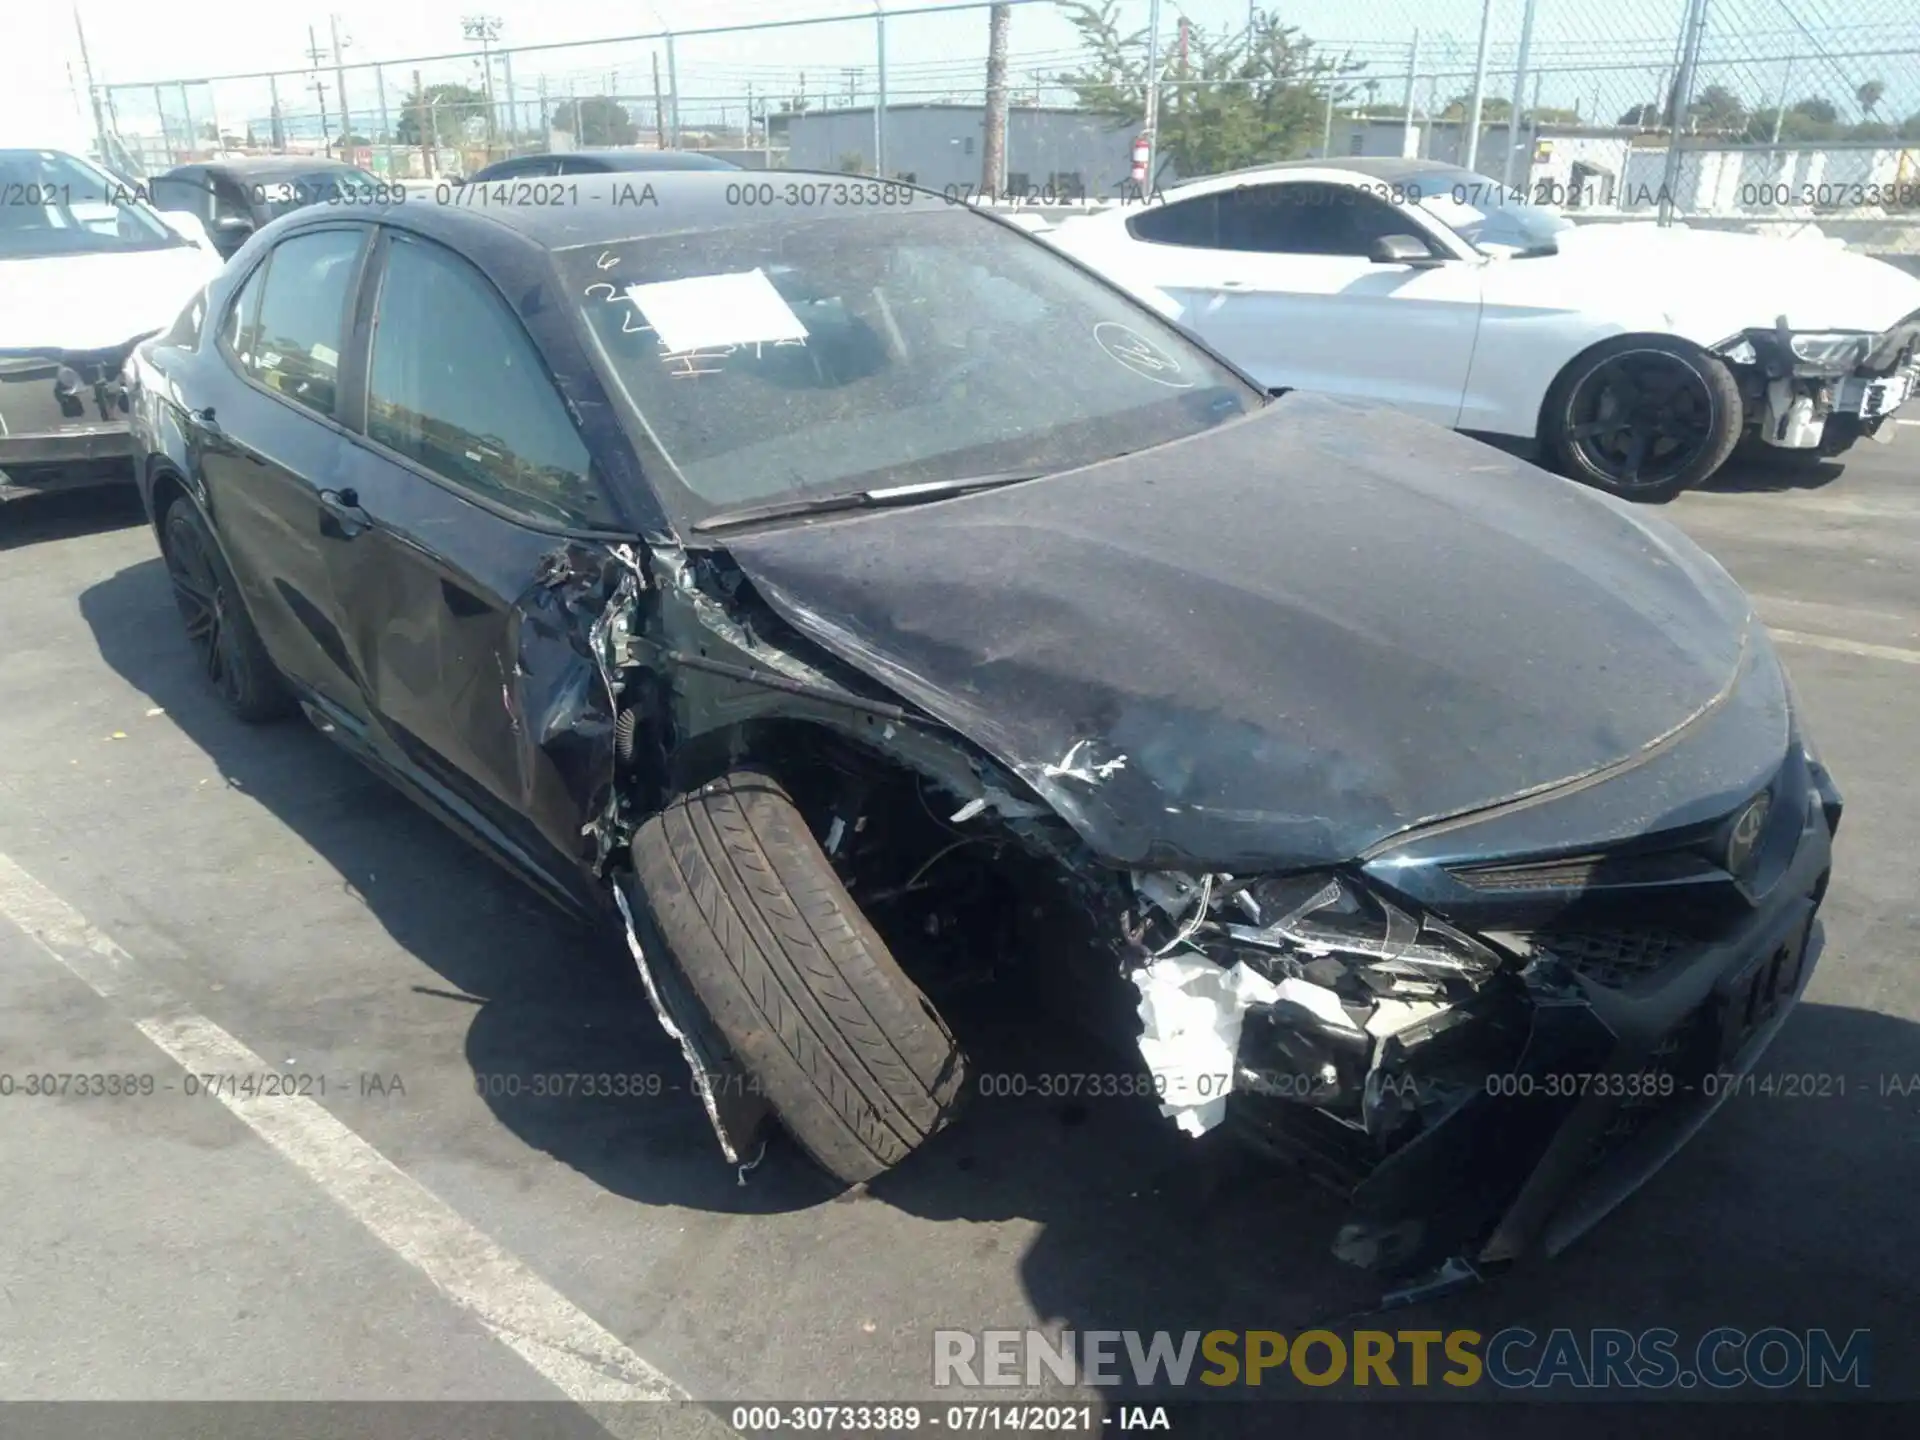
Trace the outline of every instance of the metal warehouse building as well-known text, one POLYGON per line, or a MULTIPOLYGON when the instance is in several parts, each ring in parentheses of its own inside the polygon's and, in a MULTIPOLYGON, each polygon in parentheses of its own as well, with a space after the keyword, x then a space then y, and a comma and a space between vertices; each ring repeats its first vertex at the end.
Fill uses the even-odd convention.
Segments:
MULTIPOLYGON (((1011 106, 1008 113, 1006 159, 1009 192, 1115 196, 1130 174, 1131 145, 1138 128, 1114 117, 1067 107, 1011 106)), ((979 104, 890 104, 885 111, 887 172, 931 188, 978 187, 981 181, 984 110, 979 104)), ((870 172, 876 152, 876 115, 872 106, 775 114, 775 135, 786 129, 789 168, 833 171, 856 166, 870 172)))

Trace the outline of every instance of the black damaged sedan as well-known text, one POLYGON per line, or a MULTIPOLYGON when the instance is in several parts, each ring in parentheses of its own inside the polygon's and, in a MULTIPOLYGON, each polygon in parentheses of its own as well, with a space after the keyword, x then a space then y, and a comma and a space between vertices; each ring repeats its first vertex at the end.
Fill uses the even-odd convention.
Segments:
POLYGON ((571 204, 501 209, 411 203, 302 211, 267 226, 129 371, 142 488, 198 666, 243 721, 299 711, 546 895, 624 937, 729 1159, 751 1158, 760 1128, 780 1123, 826 1171, 856 1183, 900 1163, 951 1120, 968 1085, 964 1040, 940 1016, 943 994, 989 975, 1009 1006, 1062 1001, 1062 1024, 1098 1016, 1158 1098, 1141 1122, 1230 1131, 1287 1156, 1350 1197, 1337 1253, 1386 1276, 1457 1274, 1567 1244, 1672 1154, 1769 1042, 1809 979, 1841 799, 1802 731, 1786 676, 1741 590, 1671 526, 1450 433, 1394 414, 1297 394, 1270 398, 1194 340, 1012 226, 909 186, 800 174, 760 183, 694 174, 581 182, 571 204))

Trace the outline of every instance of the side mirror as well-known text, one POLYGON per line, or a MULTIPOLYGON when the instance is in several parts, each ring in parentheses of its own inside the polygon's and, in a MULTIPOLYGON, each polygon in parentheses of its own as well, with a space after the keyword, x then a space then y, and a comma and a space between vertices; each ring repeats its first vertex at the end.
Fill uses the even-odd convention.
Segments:
POLYGON ((1375 238, 1369 249, 1369 259, 1375 264, 1399 264, 1419 268, 1430 268, 1443 264, 1445 259, 1434 255, 1424 242, 1409 234, 1393 234, 1375 238))
POLYGON ((213 243, 205 226, 197 216, 190 211, 158 210, 156 215, 170 229, 194 246, 204 249, 213 249, 213 243))
POLYGON ((217 217, 213 223, 213 232, 224 238, 237 239, 251 234, 255 228, 254 222, 248 217, 230 214, 217 217))

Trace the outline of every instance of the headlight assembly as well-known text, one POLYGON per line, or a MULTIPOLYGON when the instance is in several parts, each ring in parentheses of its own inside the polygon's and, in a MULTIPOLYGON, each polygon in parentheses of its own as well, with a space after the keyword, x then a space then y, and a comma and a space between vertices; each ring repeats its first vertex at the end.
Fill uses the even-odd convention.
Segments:
POLYGON ((1871 350, 1874 336, 1866 334, 1839 332, 1797 332, 1787 336, 1790 351, 1799 365, 1840 374, 1849 373, 1863 363, 1871 350))
POLYGON ((1173 927, 1163 949, 1185 944, 1230 964, 1237 959, 1273 978, 1309 976, 1324 984, 1341 971, 1376 995, 1439 995, 1462 982, 1473 988, 1502 966, 1502 958, 1481 942, 1434 917, 1411 914, 1352 878, 1329 871, 1282 877, 1207 876, 1199 881, 1162 875, 1137 877, 1137 890, 1173 927))

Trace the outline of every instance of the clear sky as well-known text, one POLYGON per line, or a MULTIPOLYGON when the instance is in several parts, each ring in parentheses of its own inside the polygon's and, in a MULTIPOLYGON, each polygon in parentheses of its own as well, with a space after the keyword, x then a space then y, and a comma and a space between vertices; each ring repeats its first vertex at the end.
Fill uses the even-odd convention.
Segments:
MULTIPOLYGON (((399 60, 465 50, 461 18, 483 12, 500 20, 501 45, 521 46, 817 16, 851 17, 831 25, 679 39, 675 51, 684 96, 720 104, 794 92, 803 73, 809 95, 870 100, 875 81, 873 0, 330 0, 77 0, 0 0, 0 144, 53 144, 79 148, 89 132, 73 10, 84 22, 95 80, 122 84, 279 68, 281 105, 288 111, 314 107, 308 26, 323 48, 331 45, 330 16, 337 16, 347 61, 399 60)), ((1913 0, 1715 0, 1705 82, 1720 78, 1757 105, 1771 103, 1782 82, 1843 97, 1863 79, 1882 78, 1894 119, 1920 108, 1920 4, 1913 0), (1795 49, 1809 56, 1789 75, 1778 58, 1795 49)), ((1534 59, 1546 72, 1544 103, 1614 111, 1652 95, 1671 57, 1684 0, 1539 0, 1534 59)), ((1376 99, 1397 102, 1404 87, 1405 48, 1415 28, 1422 30, 1423 69, 1444 68, 1439 96, 1467 88, 1481 0, 1293 0, 1274 7, 1312 36, 1350 48, 1380 80, 1376 99)), ((895 102, 978 87, 985 49, 987 13, 960 0, 885 0, 889 9, 948 7, 961 13, 896 17, 888 25, 889 95, 895 102)), ((515 91, 530 107, 537 89, 647 93, 657 41, 515 56, 515 91)), ((1011 44, 1016 88, 1071 65, 1075 34, 1053 4, 1028 3, 1014 11, 1011 44)), ((209 98, 225 123, 266 114, 265 83, 233 81, 191 93, 191 112, 203 119, 209 98)), ((1207 30, 1245 24, 1246 0, 1163 0, 1163 24, 1170 35, 1181 14, 1207 30)), ((1493 0, 1491 94, 1507 89, 1523 0, 1493 0)), ((422 65, 426 80, 479 81, 477 60, 422 65)), ((369 114, 376 100, 370 71, 348 72, 355 113, 369 114)), ((413 66, 385 73, 389 101, 405 90, 413 66)), ((1126 20, 1144 26, 1148 0, 1118 0, 1126 20)), ((123 128, 152 98, 123 91, 123 128)), ((330 58, 323 61, 329 110, 335 109, 330 58)))

